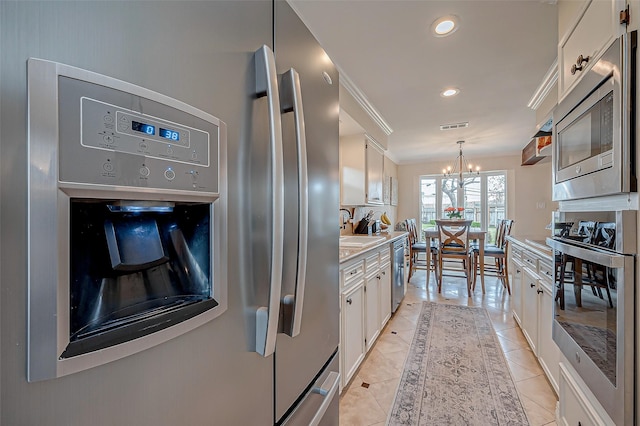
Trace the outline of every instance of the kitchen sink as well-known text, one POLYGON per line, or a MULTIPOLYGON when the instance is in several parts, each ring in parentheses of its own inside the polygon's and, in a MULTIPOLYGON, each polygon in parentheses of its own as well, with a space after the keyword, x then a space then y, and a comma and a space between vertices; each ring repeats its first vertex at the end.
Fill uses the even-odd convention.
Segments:
POLYGON ((374 236, 341 236, 340 239, 339 244, 341 247, 360 248, 364 248, 369 246, 374 245, 386 240, 386 237, 374 236))

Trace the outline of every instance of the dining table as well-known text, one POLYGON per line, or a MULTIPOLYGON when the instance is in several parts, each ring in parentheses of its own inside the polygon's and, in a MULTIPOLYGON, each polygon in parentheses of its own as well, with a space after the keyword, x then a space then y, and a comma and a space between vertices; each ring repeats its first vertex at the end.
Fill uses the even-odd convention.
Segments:
MULTIPOLYGON (((469 240, 476 241, 478 242, 479 250, 480 280, 481 278, 482 293, 485 294, 484 273, 484 251, 485 239, 487 232, 476 228, 471 228, 469 231, 469 240)), ((439 232, 437 228, 425 229, 424 234, 426 242, 426 264, 430 266, 431 258, 431 251, 430 249, 432 240, 438 240, 439 236, 439 232)), ((427 269, 426 280, 426 285, 428 289, 430 274, 427 269)))

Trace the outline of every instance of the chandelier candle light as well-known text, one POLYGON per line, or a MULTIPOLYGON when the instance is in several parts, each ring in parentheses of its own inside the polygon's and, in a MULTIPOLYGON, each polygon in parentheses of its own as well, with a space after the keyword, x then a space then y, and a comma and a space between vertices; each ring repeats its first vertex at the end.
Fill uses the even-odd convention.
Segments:
POLYGON ((480 167, 476 165, 476 169, 474 173, 473 167, 464 157, 462 150, 462 145, 466 142, 462 140, 456 142, 459 146, 459 154, 452 166, 449 166, 445 169, 443 169, 443 173, 445 177, 450 178, 455 178, 457 174, 459 188, 460 187, 463 187, 465 183, 463 175, 465 171, 470 175, 474 174, 479 175, 480 173, 480 167))

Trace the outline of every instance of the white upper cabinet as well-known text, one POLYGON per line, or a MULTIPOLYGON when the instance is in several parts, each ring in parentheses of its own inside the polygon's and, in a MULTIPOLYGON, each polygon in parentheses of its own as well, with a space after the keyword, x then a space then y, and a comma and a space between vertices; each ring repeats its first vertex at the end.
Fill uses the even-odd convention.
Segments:
POLYGON ((340 137, 340 163, 341 205, 351 206, 372 205, 383 205, 383 188, 384 156, 383 152, 368 135, 363 134, 354 136, 340 137))
POLYGON ((559 102, 563 99, 591 66, 613 41, 626 31, 626 25, 620 22, 620 13, 626 9, 625 0, 587 0, 560 41, 558 46, 559 70, 559 88, 558 96, 559 102))

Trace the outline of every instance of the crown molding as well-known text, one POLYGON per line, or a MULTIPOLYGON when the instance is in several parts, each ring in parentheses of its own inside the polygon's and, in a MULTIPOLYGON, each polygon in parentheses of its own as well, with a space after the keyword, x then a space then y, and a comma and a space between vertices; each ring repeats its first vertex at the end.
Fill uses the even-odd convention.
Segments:
POLYGON ((544 100, 554 86, 558 79, 558 63, 556 58, 551 66, 545 75, 542 81, 534 93, 527 105, 530 109, 536 110, 544 100))
POLYGON ((388 137, 393 131, 393 130, 377 110, 373 106, 362 92, 339 67, 337 67, 339 72, 340 77, 339 82, 351 95, 363 109, 381 129, 388 137))

